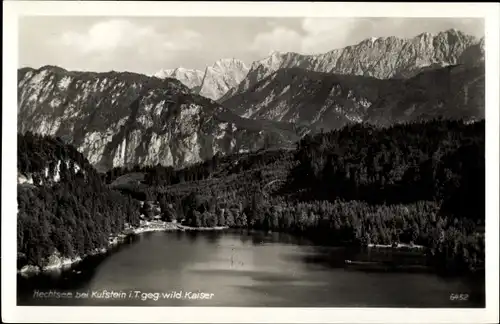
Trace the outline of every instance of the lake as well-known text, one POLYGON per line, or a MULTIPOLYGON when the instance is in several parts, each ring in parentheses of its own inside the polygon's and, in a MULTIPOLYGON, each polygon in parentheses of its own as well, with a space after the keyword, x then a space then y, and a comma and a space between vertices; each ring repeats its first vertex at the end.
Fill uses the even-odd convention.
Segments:
POLYGON ((25 278, 18 276, 18 305, 105 306, 179 306, 326 307, 485 307, 484 282, 465 278, 445 278, 424 269, 407 271, 346 266, 345 260, 366 259, 367 251, 350 251, 344 248, 316 246, 306 240, 285 234, 252 232, 151 232, 129 237, 126 242, 105 254, 88 258, 67 270, 25 278))

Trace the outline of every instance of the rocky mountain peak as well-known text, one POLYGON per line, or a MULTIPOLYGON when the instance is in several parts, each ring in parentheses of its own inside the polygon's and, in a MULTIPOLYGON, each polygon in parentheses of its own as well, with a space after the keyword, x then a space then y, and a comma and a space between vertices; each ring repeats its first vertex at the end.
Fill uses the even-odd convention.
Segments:
POLYGON ((213 64, 212 66, 213 68, 222 70, 223 69, 238 68, 247 69, 244 62, 238 59, 232 58, 222 58, 224 59, 220 59, 213 64))
POLYGON ((207 66, 204 71, 182 68, 160 70, 153 75, 159 78, 166 78, 168 77, 177 79, 193 91, 193 92, 214 100, 217 100, 229 90, 239 84, 245 77, 249 70, 243 61, 233 58, 225 58, 215 61, 211 66, 207 66))
POLYGON ((232 58, 227 58, 216 61, 212 66, 208 66, 205 70, 201 86, 197 89, 195 89, 196 92, 205 97, 215 100, 219 99, 222 96, 230 89, 238 85, 246 76, 249 70, 243 61, 232 58))
POLYGON ((384 37, 375 37, 368 38, 356 44, 317 55, 304 55, 290 52, 286 53, 274 51, 266 58, 253 62, 246 78, 236 87, 232 89, 218 101, 223 102, 232 96, 246 91, 279 69, 297 67, 311 71, 332 73, 348 75, 358 75, 369 76, 384 79, 395 77, 404 78, 412 77, 422 71, 422 69, 434 66, 438 67, 473 61, 481 61, 481 41, 456 29, 449 29, 436 34, 428 33, 422 33, 412 38, 384 37), (464 54, 469 58, 462 58, 464 54))

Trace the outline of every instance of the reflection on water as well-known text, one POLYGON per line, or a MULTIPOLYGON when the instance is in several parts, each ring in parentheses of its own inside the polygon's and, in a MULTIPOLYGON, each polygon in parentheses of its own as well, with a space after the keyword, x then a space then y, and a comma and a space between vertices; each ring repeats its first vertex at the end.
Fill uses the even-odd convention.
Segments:
MULTIPOLYGON (((19 305, 155 306, 209 306, 350 307, 354 306, 377 307, 484 307, 484 284, 461 278, 443 278, 427 271, 401 271, 388 267, 377 269, 362 267, 346 267, 345 260, 373 259, 373 252, 347 250, 343 248, 313 246, 308 241, 284 234, 252 232, 151 232, 136 236, 106 255, 97 256, 84 261, 68 271, 26 279, 18 278, 18 301, 19 305), (41 291, 73 292, 73 298, 33 298, 34 290, 41 291), (468 301, 450 301, 450 294, 468 294, 468 301), (83 298, 74 298, 75 292, 86 293, 83 298), (106 292, 116 292, 115 296, 106 296, 106 292)), ((395 257, 419 260, 409 254, 395 257)), ((386 255, 389 259, 396 256, 386 255)))

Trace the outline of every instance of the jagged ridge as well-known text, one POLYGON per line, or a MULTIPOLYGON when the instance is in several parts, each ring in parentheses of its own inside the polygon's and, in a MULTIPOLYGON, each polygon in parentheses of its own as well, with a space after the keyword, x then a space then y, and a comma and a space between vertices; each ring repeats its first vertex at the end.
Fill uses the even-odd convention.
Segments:
POLYGON ((180 68, 161 70, 157 72, 152 76, 162 79, 169 78, 174 78, 178 80, 187 87, 191 89, 198 87, 200 87, 203 81, 204 73, 205 72, 194 69, 188 69, 180 67, 180 68))
POLYGON ((217 100, 222 96, 230 89, 238 85, 245 77, 249 70, 242 61, 235 59, 222 59, 217 61, 211 66, 206 67, 204 72, 199 70, 181 68, 166 70, 161 70, 153 75, 160 78, 170 77, 178 79, 180 81, 194 92, 210 99, 217 100))
POLYGON ((289 122, 319 128, 332 129, 341 127, 350 122, 368 122, 379 125, 440 117, 457 119, 462 118, 471 119, 484 117, 484 64, 477 67, 468 67, 461 65, 425 71, 409 79, 378 79, 371 77, 314 72, 298 68, 281 69, 256 84, 247 91, 230 98, 223 103, 227 108, 231 108, 235 113, 251 119, 264 119, 289 122))
POLYGON ((91 163, 101 170, 117 166, 131 166, 135 164, 160 164, 179 167, 206 159, 218 152, 227 153, 260 148, 271 139, 275 143, 285 144, 298 139, 291 124, 274 127, 275 123, 264 123, 243 119, 226 110, 213 101, 193 93, 179 81, 171 78, 161 79, 140 74, 111 72, 105 73, 81 72, 71 72, 58 67, 46 66, 39 69, 23 68, 18 71, 18 131, 23 132, 29 131, 46 135, 67 137, 69 142, 85 155, 91 163))
POLYGON ((412 38, 406 39, 394 37, 387 37, 369 38, 357 44, 318 55, 306 55, 290 52, 273 52, 269 57, 253 63, 245 79, 236 87, 228 91, 218 102, 224 102, 232 96, 247 91, 258 82, 280 69, 296 67, 313 71, 331 73, 369 76, 383 79, 395 77, 402 78, 411 77, 426 69, 457 64, 476 64, 484 61, 484 38, 478 40, 474 37, 453 29, 434 34, 423 33, 412 38))

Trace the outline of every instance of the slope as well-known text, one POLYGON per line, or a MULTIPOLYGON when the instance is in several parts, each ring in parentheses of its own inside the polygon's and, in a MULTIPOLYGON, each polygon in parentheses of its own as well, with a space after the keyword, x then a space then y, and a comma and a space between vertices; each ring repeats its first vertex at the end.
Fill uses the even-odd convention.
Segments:
POLYGON ((58 67, 46 66, 37 70, 26 68, 18 70, 18 130, 23 133, 27 131, 47 135, 63 137, 81 152, 101 171, 116 166, 131 166, 135 164, 161 164, 179 167, 209 158, 217 152, 226 153, 261 148, 265 143, 285 145, 297 139, 291 126, 282 126, 293 131, 285 131, 268 123, 247 120, 234 115, 213 101, 193 93, 179 81, 169 78, 163 80, 138 74, 113 72, 101 73, 67 71, 58 67), (279 139, 280 143, 273 143, 274 138, 279 139))
POLYGON ((244 117, 254 119, 265 119, 299 124, 309 126, 315 129, 331 129, 338 128, 348 123, 368 122, 379 125, 387 125, 391 123, 438 117, 451 118, 484 118, 484 64, 475 67, 451 66, 444 68, 427 70, 409 79, 387 79, 383 80, 370 77, 315 72, 297 68, 281 69, 256 84, 247 91, 232 97, 221 103, 227 108, 244 117))
POLYGON ((366 39, 357 44, 316 55, 307 55, 291 52, 274 52, 268 57, 253 63, 245 79, 236 87, 227 92, 218 102, 223 102, 236 94, 246 92, 258 82, 280 69, 296 67, 313 71, 341 74, 369 76, 382 79, 391 78, 406 78, 411 77, 429 68, 436 68, 456 64, 469 64, 473 65, 484 61, 484 38, 478 39, 455 29, 450 29, 436 34, 422 33, 412 38, 382 37, 374 37, 366 39))
POLYGON ((17 219, 17 236, 18 268, 56 266, 64 259, 77 260, 87 255, 94 254, 108 247, 109 236, 115 236, 127 227, 139 224, 139 203, 109 188, 102 182, 101 177, 85 157, 74 148, 59 139, 27 133, 18 135, 18 173, 26 175, 32 175, 34 179, 50 179, 50 175, 58 171, 60 178, 58 182, 36 181, 31 185, 18 184, 17 191, 18 214, 17 219), (77 172, 63 162, 57 167, 56 161, 64 161, 70 166, 79 165, 77 172), (43 176, 48 173, 48 177, 43 176))

